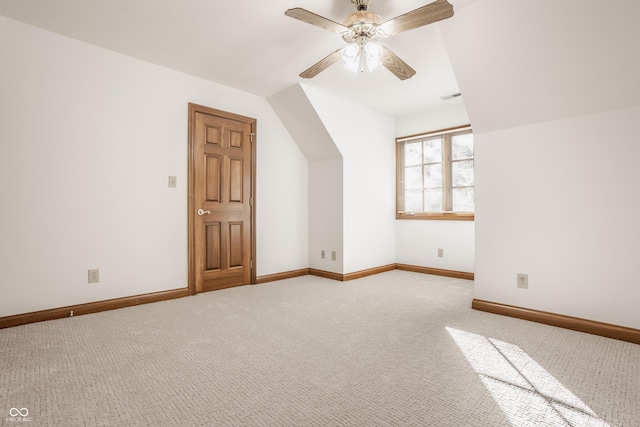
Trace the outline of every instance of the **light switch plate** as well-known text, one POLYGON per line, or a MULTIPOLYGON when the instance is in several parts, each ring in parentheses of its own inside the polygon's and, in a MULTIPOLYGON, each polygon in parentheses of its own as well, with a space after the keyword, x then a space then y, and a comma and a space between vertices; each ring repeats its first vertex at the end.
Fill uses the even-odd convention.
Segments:
POLYGON ((518 273, 517 276, 517 287, 523 289, 528 289, 528 274, 518 273))

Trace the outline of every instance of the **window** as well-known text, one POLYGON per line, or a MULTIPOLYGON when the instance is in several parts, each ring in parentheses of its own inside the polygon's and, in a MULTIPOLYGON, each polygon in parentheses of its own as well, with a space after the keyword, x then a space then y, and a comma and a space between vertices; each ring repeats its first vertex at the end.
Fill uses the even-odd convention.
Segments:
POLYGON ((460 127, 397 139, 397 219, 437 219, 474 220, 474 161, 473 134, 470 126, 460 127))

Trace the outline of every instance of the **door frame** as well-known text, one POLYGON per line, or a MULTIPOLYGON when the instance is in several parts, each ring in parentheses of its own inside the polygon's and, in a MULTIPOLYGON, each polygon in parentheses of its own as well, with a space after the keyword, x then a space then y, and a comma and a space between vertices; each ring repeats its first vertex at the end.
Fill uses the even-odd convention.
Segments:
POLYGON ((188 207, 187 211, 188 219, 188 290, 190 295, 195 295, 197 291, 196 284, 195 258, 196 254, 195 245, 195 217, 196 213, 195 198, 195 164, 196 160, 195 155, 195 135, 196 113, 201 113, 251 124, 251 166, 250 200, 251 214, 250 222, 251 228, 251 247, 250 284, 256 283, 256 202, 257 126, 257 120, 252 118, 196 104, 189 103, 188 107, 188 207))

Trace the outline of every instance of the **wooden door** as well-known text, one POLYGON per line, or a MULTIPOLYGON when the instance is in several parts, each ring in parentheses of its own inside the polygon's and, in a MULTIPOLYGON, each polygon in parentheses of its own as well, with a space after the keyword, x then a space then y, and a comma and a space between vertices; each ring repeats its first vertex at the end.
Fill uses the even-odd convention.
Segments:
POLYGON ((189 183, 189 288, 192 294, 207 291, 254 283, 253 262, 255 251, 253 197, 255 161, 255 120, 237 115, 190 104, 189 113, 190 164, 189 183))

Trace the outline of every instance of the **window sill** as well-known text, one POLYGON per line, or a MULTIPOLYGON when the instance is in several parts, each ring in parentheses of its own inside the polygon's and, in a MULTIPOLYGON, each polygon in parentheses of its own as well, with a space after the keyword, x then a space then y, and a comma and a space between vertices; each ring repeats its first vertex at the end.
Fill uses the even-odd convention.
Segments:
POLYGON ((432 212, 428 213, 424 212, 407 213, 409 212, 398 211, 396 214, 396 219, 411 220, 443 220, 466 221, 474 221, 474 216, 475 216, 473 212, 467 212, 463 213, 459 212, 432 212))

